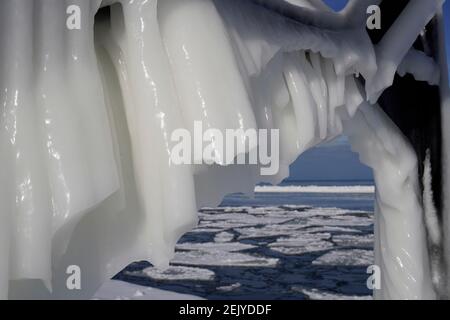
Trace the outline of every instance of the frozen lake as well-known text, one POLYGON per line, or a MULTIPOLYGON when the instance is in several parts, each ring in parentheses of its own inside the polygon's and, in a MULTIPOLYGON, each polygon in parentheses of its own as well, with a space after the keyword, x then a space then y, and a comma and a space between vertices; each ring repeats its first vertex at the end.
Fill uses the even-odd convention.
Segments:
POLYGON ((183 237, 177 247, 176 256, 170 268, 162 273, 145 262, 135 262, 115 278, 137 285, 209 299, 368 299, 372 293, 366 288, 366 268, 373 263, 373 195, 367 182, 346 189, 341 185, 322 183, 321 188, 308 188, 294 192, 285 192, 278 190, 259 192, 252 198, 239 194, 228 196, 219 208, 205 208, 200 211, 200 224, 196 229, 183 237))

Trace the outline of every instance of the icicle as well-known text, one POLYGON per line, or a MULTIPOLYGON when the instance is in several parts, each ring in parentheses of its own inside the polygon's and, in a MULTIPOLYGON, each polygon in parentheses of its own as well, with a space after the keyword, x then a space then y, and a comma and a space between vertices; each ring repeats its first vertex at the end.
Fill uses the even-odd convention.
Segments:
MULTIPOLYGON (((173 143, 169 139, 174 129, 183 128, 177 98, 168 60, 160 34, 157 16, 157 1, 136 1, 123 6, 124 26, 123 34, 117 32, 112 35, 123 54, 114 51, 113 43, 109 47, 111 54, 115 59, 116 67, 126 78, 121 78, 125 101, 125 108, 130 134, 139 202, 146 215, 148 254, 154 264, 161 266, 167 265, 172 256, 175 243, 182 234, 196 223, 196 210, 193 178, 189 167, 170 165, 170 152, 173 143), (176 194, 180 201, 172 201, 171 195, 176 194), (145 45, 150 42, 152 46, 145 45)), ((121 13, 118 8, 114 8, 112 24, 120 25, 121 13)))
POLYGON ((324 91, 324 86, 323 79, 319 73, 315 70, 313 68, 306 58, 304 53, 300 53, 300 60, 301 67, 308 81, 312 95, 316 103, 318 119, 319 135, 320 139, 326 139, 327 135, 328 115, 327 100, 325 100, 324 91))
POLYGON ((299 58, 297 54, 290 54, 286 59, 285 72, 286 82, 289 90, 297 121, 298 134, 298 138, 300 142, 300 153, 312 146, 317 142, 316 125, 318 118, 316 104, 310 90, 308 80, 304 75, 302 65, 298 62, 299 58))
MULTIPOLYGON (((168 53, 172 67, 172 72, 178 94, 185 125, 193 134, 195 121, 202 121, 204 128, 216 128, 223 132, 227 129, 243 129, 256 128, 256 123, 242 77, 239 71, 227 33, 220 16, 211 0, 171 0, 158 3, 158 11, 162 37, 168 53), (209 49, 205 51, 205 43, 209 44, 209 49)), ((246 138, 242 136, 237 139, 240 145, 239 150, 245 148, 246 138)), ((197 163, 201 163, 203 159, 193 159, 197 163)), ((216 152, 223 155, 223 150, 216 150, 216 152)), ((256 148, 252 144, 249 149, 256 148)))

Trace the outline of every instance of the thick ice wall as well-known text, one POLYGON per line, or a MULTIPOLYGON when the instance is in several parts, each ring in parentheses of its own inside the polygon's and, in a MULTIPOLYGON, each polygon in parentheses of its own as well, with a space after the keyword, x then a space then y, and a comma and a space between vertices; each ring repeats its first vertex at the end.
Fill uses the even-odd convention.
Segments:
MULTIPOLYGON (((69 1, 34 1, 31 6, 29 1, 5 1, 1 2, 0 19, 0 39, 5 45, 0 48, 0 78, 2 109, 1 123, 3 170, 9 174, 1 182, 6 191, 2 194, 3 218, 2 225, 9 226, 3 235, 9 239, 2 244, 2 257, 1 282, 5 284, 6 279, 42 279, 49 285, 51 277, 52 253, 61 254, 73 228, 83 214, 119 189, 116 167, 113 157, 111 133, 102 96, 102 90, 93 43, 94 14, 99 2, 73 1, 89 14, 83 16, 83 23, 90 27, 76 33, 69 33, 65 26, 65 13, 69 1), (52 246, 52 237, 64 227, 65 231, 57 246, 52 246), (48 24, 49 19, 53 21, 59 28, 48 24)), ((6 295, 7 286, 1 286, 2 296, 6 295)))

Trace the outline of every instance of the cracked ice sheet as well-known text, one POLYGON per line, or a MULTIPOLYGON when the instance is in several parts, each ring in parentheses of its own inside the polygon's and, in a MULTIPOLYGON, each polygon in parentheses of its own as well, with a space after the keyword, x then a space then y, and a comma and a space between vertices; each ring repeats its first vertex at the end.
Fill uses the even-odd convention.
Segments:
POLYGON ((216 288, 218 291, 227 292, 233 291, 241 287, 241 284, 239 283, 234 283, 234 284, 227 286, 218 287, 216 288))
POLYGON ((255 248, 255 246, 237 242, 231 243, 185 243, 177 245, 177 251, 171 264, 195 266, 234 266, 257 267, 276 267, 278 263, 278 259, 261 257, 252 254, 242 253, 241 251, 255 248))
MULTIPOLYGON (((307 227, 305 230, 309 232, 328 232, 351 233, 351 234, 356 233, 361 233, 361 231, 356 229, 343 227, 324 226, 322 227, 307 227)), ((333 239, 334 241, 334 236, 333 239)))
POLYGON ((347 266, 351 265, 356 266, 364 266, 373 265, 374 259, 373 251, 365 250, 337 250, 325 254, 313 261, 313 265, 329 265, 338 266, 340 265, 347 266))
POLYGON ((254 238, 284 234, 283 230, 296 230, 306 223, 295 219, 306 218, 310 216, 326 216, 338 214, 343 214, 348 211, 336 209, 326 210, 328 209, 309 211, 307 206, 292 206, 288 208, 280 207, 270 207, 250 208, 246 207, 230 208, 219 208, 215 210, 219 213, 215 213, 214 209, 205 209, 200 212, 200 221, 199 228, 195 229, 194 232, 218 232, 234 228, 241 234, 240 240, 245 237, 254 238))
POLYGON ((237 240, 254 239, 272 237, 287 236, 296 231, 300 229, 300 225, 296 224, 282 224, 280 225, 266 225, 261 227, 257 227, 239 228, 234 230, 240 234, 237 240))
POLYGON ((255 248, 254 245, 245 244, 237 242, 229 243, 218 243, 211 242, 207 243, 188 243, 178 244, 177 247, 178 250, 187 251, 191 250, 208 252, 213 251, 219 252, 217 251, 228 252, 236 252, 255 248))
POLYGON ((307 253, 328 250, 333 248, 334 244, 330 242, 331 238, 331 234, 327 233, 318 233, 314 234, 310 233, 299 233, 301 234, 296 234, 290 237, 277 239, 277 241, 268 245, 272 250, 288 255, 299 255, 307 253))
POLYGON ((215 276, 214 272, 207 269, 181 266, 172 266, 165 270, 160 270, 156 268, 152 267, 147 268, 141 271, 127 272, 128 275, 142 277, 148 277, 155 280, 187 280, 208 281, 213 280, 215 276))
POLYGON ((98 290, 93 299, 96 300, 204 300, 201 298, 193 295, 181 294, 164 290, 153 288, 140 286, 116 280, 112 280, 107 282, 98 290))
MULTIPOLYGON (((152 285, 164 288, 165 283, 170 284, 169 289, 180 288, 180 292, 191 292, 207 298, 246 297, 242 292, 255 294, 259 283, 266 281, 266 277, 282 279, 286 280, 285 297, 300 297, 299 292, 311 298, 324 299, 332 298, 353 299, 351 287, 365 282, 365 273, 355 278, 353 271, 342 269, 346 266, 324 266, 311 263, 318 257, 327 253, 347 249, 356 252, 356 248, 367 248, 371 239, 371 226, 362 226, 371 215, 356 211, 328 208, 324 209, 299 206, 258 207, 260 208, 243 207, 202 209, 200 213, 200 226, 206 220, 215 218, 215 214, 240 214, 243 218, 241 222, 249 221, 246 227, 229 227, 224 220, 218 220, 216 229, 199 227, 185 237, 183 242, 177 246, 177 260, 168 272, 159 272, 153 268, 145 268, 141 271, 133 272, 126 272, 125 276, 138 276, 151 281, 152 285), (310 225, 309 221, 315 219, 324 220, 339 217, 351 225, 338 227, 325 225, 310 225), (253 225, 254 218, 262 217, 289 217, 289 221, 278 224, 271 224, 269 219, 263 220, 265 224, 253 225), (279 259, 276 267, 260 268, 259 264, 269 265, 268 259, 279 259), (325 278, 318 283, 317 292, 313 290, 316 284, 316 269, 325 278), (290 288, 295 284, 310 292, 316 292, 315 296, 290 288), (338 285, 344 280, 347 284, 344 290, 338 285), (286 263, 292 260, 301 261, 302 267, 295 263, 286 263), (193 281, 202 289, 191 288, 193 281), (244 274, 238 268, 243 268, 252 275, 244 274), (213 297, 204 292, 216 292, 213 297), (210 271, 215 277, 209 280, 210 271), (363 220, 363 223, 355 223, 355 220, 363 220), (300 281, 299 273, 303 274, 300 281), (297 260, 300 253, 302 258, 297 260)), ((368 298, 361 294, 363 299, 368 298)))
POLYGON ((371 219, 366 213, 354 212, 350 212, 347 210, 328 208, 323 209, 317 208, 298 212, 298 211, 283 212, 275 212, 271 215, 287 216, 293 218, 281 224, 275 225, 270 224, 262 226, 235 229, 240 235, 238 240, 280 236, 287 236, 300 230, 309 233, 322 233, 330 231, 334 232, 353 233, 357 233, 361 231, 353 228, 348 228, 349 226, 360 227, 369 226, 373 223, 371 219), (335 227, 335 223, 344 227, 335 227))
POLYGON ((298 205, 283 205, 281 206, 272 206, 256 207, 246 206, 232 207, 228 207, 208 208, 206 207, 200 210, 200 214, 208 214, 215 213, 213 214, 222 213, 247 213, 255 215, 266 214, 285 214, 290 211, 300 211, 312 208, 310 206, 298 205))
POLYGON ((222 251, 190 251, 188 252, 177 252, 174 259, 171 262, 175 264, 195 266, 224 266, 255 267, 259 268, 266 267, 276 267, 278 263, 278 259, 272 258, 266 258, 248 254, 222 251))
POLYGON ((203 217, 203 221, 201 222, 200 227, 217 228, 217 229, 222 228, 229 228, 246 227, 250 225, 266 225, 271 224, 276 225, 284 223, 290 221, 293 217, 274 216, 264 215, 254 215, 243 213, 220 213, 212 215, 207 215, 203 217))
POLYGON ((335 294, 314 289, 311 290, 298 288, 298 290, 307 296, 311 300, 372 300, 372 296, 352 296, 337 294, 335 294))
POLYGON ((332 241, 338 245, 340 246, 353 247, 365 247, 372 248, 374 244, 374 237, 371 233, 371 235, 356 235, 342 234, 340 235, 336 235, 332 237, 332 241))
POLYGON ((339 217, 325 218, 317 218, 315 217, 308 220, 308 225, 315 226, 352 226, 356 227, 360 226, 368 226, 373 223, 372 219, 368 217, 355 218, 355 217, 350 215, 348 216, 339 217))
POLYGON ((233 219, 231 220, 264 223, 283 223, 293 218, 316 216, 334 216, 350 214, 357 214, 357 211, 346 210, 337 208, 313 208, 306 206, 280 206, 278 207, 231 207, 202 210, 200 213, 200 217, 205 221, 220 220, 233 219))
POLYGON ((232 233, 226 232, 222 232, 215 235, 214 242, 217 243, 223 243, 232 241, 234 239, 234 235, 232 233))

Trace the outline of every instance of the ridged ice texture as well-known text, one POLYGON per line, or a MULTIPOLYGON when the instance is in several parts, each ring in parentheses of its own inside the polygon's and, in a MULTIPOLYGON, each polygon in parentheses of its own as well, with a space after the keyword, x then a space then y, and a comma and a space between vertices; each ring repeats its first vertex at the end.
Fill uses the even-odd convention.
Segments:
MULTIPOLYGON (((290 164, 303 152, 346 131, 363 161, 374 167, 377 180, 377 263, 382 266, 383 289, 378 296, 396 298, 431 298, 426 242, 421 222, 422 209, 419 205, 417 192, 418 182, 413 173, 417 164, 409 146, 395 127, 378 108, 366 105, 364 90, 357 79, 359 74, 368 82, 375 78, 378 73, 376 52, 363 28, 324 29, 288 20, 249 1, 235 0, 123 0, 112 6, 110 20, 96 24, 94 50, 94 20, 100 1, 69 1, 83 8, 82 30, 70 31, 64 28, 68 0, 3 0, 0 4, 0 38, 4 46, 0 47, 0 89, 2 108, 0 143, 0 157, 5 170, 0 171, 0 285, 2 297, 21 298, 83 298, 91 296, 100 285, 134 260, 148 260, 160 267, 168 266, 178 238, 197 223, 197 207, 217 205, 230 191, 252 193, 255 183, 262 181, 276 183, 288 176, 290 164), (201 121, 204 127, 223 129, 280 128, 280 173, 273 177, 261 177, 258 166, 217 165, 175 166, 169 161, 173 144, 170 137, 174 129, 183 128, 193 133, 193 121, 201 121), (66 285, 66 267, 75 264, 82 269, 82 291, 68 291, 66 285)), ((321 10, 313 5, 317 18, 321 10)))

